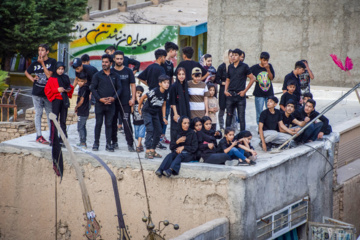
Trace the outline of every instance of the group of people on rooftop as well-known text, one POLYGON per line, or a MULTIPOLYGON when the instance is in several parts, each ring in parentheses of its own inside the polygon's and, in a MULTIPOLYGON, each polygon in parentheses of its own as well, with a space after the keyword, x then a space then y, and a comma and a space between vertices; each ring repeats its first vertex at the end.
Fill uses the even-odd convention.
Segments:
MULTIPOLYGON (((306 60, 296 61, 294 70, 285 76, 280 102, 274 94, 272 81, 275 77, 274 67, 269 63, 270 54, 264 51, 260 55, 259 63, 249 67, 245 62, 245 52, 239 49, 225 51, 223 63, 216 70, 212 65, 212 56, 206 53, 199 62, 192 60, 194 51, 191 47, 182 47, 182 60, 175 69, 173 62, 179 49, 175 43, 167 42, 164 49, 156 49, 155 54, 155 62, 148 66, 137 77, 142 84, 136 85, 135 74, 140 68, 140 62, 127 57, 113 46, 109 46, 102 57, 102 67, 100 71, 90 64, 90 59, 88 55, 73 59, 72 66, 76 73, 76 77, 72 85, 65 72, 65 64, 48 57, 49 48, 45 43, 38 46, 38 59, 31 64, 24 74, 34 83, 32 92, 35 111, 36 142, 48 144, 41 133, 41 118, 44 107, 48 115, 52 111, 58 118, 62 129, 67 137, 66 120, 71 98, 75 87, 79 85, 77 104, 75 108, 78 118, 79 147, 87 148, 87 135, 86 124, 91 106, 95 104, 95 122, 93 151, 99 151, 101 127, 105 122, 106 150, 112 152, 119 148, 117 132, 123 131, 130 152, 145 152, 145 159, 163 158, 155 149, 167 149, 163 144, 170 144, 171 153, 166 156, 155 173, 160 177, 164 175, 168 177, 179 173, 181 162, 197 161, 214 164, 239 165, 255 165, 257 153, 251 145, 252 133, 246 129, 246 94, 255 82, 253 94, 255 98, 256 118, 261 149, 266 152, 284 143, 309 122, 320 114, 315 110, 316 104, 310 91, 310 82, 314 76, 306 60), (166 137, 166 128, 170 123, 170 141, 166 137), (134 65, 133 69, 129 69, 129 64, 134 65), (237 133, 237 123, 241 124, 237 133), (145 137, 145 150, 142 142, 145 137)), ((328 119, 322 115, 319 120, 309 125, 303 133, 289 143, 290 147, 320 139, 332 131, 328 119)), ((54 132, 50 132, 50 145, 52 142, 54 132)))

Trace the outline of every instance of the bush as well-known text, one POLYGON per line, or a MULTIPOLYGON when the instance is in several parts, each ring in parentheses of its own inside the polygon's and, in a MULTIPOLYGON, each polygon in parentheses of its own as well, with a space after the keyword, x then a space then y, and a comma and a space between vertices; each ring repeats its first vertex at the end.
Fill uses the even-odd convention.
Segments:
POLYGON ((0 70, 0 96, 2 96, 2 92, 10 86, 6 84, 6 80, 9 76, 8 77, 8 72, 0 70))

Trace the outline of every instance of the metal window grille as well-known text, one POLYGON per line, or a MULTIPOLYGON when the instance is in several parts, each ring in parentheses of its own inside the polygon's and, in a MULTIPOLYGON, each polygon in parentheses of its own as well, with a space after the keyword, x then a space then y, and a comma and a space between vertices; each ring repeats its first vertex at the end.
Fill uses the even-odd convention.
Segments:
POLYGON ((301 225, 308 221, 308 207, 309 197, 306 197, 285 207, 276 212, 257 220, 257 239, 262 240, 273 239, 280 236, 301 225))

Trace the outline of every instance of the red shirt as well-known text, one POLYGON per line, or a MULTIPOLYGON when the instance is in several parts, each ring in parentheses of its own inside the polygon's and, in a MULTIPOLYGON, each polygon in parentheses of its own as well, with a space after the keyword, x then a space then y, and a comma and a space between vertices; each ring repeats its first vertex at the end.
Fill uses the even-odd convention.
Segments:
MULTIPOLYGON (((58 81, 58 79, 53 77, 50 77, 48 80, 44 90, 46 96, 51 103, 54 99, 64 100, 63 99, 61 94, 58 90, 59 86, 58 81)), ((74 92, 74 88, 70 83, 71 90, 67 94, 69 98, 72 98, 73 90, 74 92)))

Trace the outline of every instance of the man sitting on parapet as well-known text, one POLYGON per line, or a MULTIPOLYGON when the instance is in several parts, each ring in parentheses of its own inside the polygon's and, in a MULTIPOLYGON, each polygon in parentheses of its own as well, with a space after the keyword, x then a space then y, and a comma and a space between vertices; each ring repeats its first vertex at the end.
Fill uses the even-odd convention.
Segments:
POLYGON ((261 141, 260 144, 264 152, 270 151, 273 146, 282 144, 288 140, 293 135, 297 132, 296 131, 285 126, 282 120, 282 116, 280 110, 276 109, 275 108, 278 103, 278 97, 272 96, 268 98, 267 104, 267 108, 260 114, 259 123, 259 133, 261 141), (286 133, 280 132, 281 128, 286 133))
MULTIPOLYGON (((317 139, 322 139, 323 135, 327 135, 331 133, 332 129, 330 125, 329 126, 329 121, 324 115, 319 118, 320 122, 313 123, 305 130, 304 135, 310 136, 306 139, 304 139, 303 143, 314 141, 317 139)), ((296 118, 300 121, 304 121, 307 117, 310 118, 310 121, 317 117, 320 113, 316 111, 315 112, 316 101, 312 99, 308 99, 304 107, 297 113, 296 118)))

